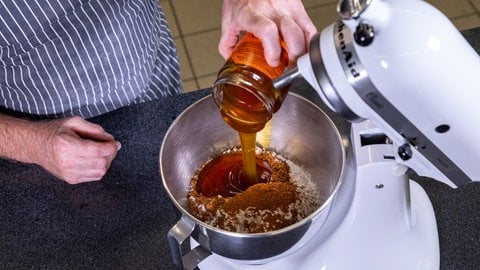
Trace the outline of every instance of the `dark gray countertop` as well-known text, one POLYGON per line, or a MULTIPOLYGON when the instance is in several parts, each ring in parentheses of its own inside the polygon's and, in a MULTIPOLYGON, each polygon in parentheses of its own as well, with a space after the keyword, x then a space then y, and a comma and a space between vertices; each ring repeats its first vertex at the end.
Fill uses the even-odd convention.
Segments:
MULTIPOLYGON (((209 93, 208 89, 166 99, 123 108, 93 119, 122 142, 122 148, 102 181, 71 186, 56 179, 38 167, 0 159, 0 269, 173 269, 166 237, 168 230, 178 220, 160 180, 158 164, 159 151, 163 137, 172 121, 188 106, 209 93)), ((436 212, 440 243, 441 269, 480 269, 480 183, 473 183, 455 190, 430 179, 418 178, 417 180, 427 191, 436 212)), ((321 100, 305 82, 301 81, 295 85, 294 91, 299 92, 319 104, 321 100)), ((480 28, 464 32, 465 36, 478 51, 480 47, 480 28)), ((348 130, 348 125, 337 116, 329 113, 342 131, 348 130)))

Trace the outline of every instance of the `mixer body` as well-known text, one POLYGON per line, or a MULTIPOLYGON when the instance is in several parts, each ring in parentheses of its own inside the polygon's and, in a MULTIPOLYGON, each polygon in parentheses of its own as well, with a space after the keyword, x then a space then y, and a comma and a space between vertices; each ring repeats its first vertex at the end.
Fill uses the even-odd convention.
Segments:
POLYGON ((312 39, 308 53, 298 59, 298 71, 318 92, 324 102, 332 109, 354 123, 369 119, 381 128, 393 142, 396 150, 395 159, 400 163, 412 168, 420 175, 430 177, 454 187, 480 180, 480 172, 476 163, 480 158, 480 147, 477 136, 480 131, 479 112, 477 102, 480 98, 480 81, 477 77, 480 72, 480 59, 478 55, 449 20, 444 15, 424 1, 416 0, 389 1, 373 0, 355 17, 347 17, 332 24, 312 39))

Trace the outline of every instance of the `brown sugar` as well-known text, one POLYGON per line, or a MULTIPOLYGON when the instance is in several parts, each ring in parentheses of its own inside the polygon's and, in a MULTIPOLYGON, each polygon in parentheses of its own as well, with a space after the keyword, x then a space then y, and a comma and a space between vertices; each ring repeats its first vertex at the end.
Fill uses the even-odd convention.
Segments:
MULTIPOLYGON (((258 183, 232 197, 214 196, 209 198, 198 192, 195 188, 201 167, 192 179, 190 191, 188 195, 188 209, 190 213, 200 220, 210 225, 229 231, 248 233, 259 233, 277 230, 295 223, 307 216, 318 208, 318 196, 312 184, 302 183, 311 180, 306 174, 298 173, 301 169, 294 164, 285 160, 274 152, 259 149, 256 154, 270 165, 272 171, 271 180, 267 183, 258 183), (291 179, 292 174, 294 176, 309 179, 291 179), (296 172, 290 172, 293 167, 296 172)), ((238 151, 237 148, 229 151, 238 151)))
POLYGON ((244 192, 238 195, 233 197, 225 202, 220 209, 225 213, 225 219, 219 218, 217 223, 221 226, 229 230, 235 230, 238 228, 246 228, 248 232, 264 232, 279 229, 285 227, 294 223, 293 214, 288 214, 290 211, 290 205, 294 204, 297 198, 295 185, 289 182, 272 182, 270 183, 263 183, 257 184, 248 189, 244 192), (261 221, 257 221, 258 217, 262 217, 261 221))

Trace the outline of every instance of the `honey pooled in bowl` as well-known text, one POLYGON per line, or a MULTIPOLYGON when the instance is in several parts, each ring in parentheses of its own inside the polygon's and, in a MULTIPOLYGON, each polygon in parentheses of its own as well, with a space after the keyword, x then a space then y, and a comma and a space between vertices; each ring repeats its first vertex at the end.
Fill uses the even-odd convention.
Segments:
MULTIPOLYGON (((296 223, 314 212, 319 206, 319 196, 310 176, 300 167, 272 151, 266 150, 256 147, 257 168, 261 167, 266 170, 261 181, 244 189, 240 188, 235 194, 225 192, 223 195, 209 196, 202 194, 198 185, 203 172, 215 158, 210 159, 201 166, 192 178, 188 198, 188 211, 198 219, 212 226, 229 231, 243 233, 262 233, 277 230, 296 223)), ((241 161, 241 148, 235 148, 224 151, 221 155, 240 155, 241 161)))

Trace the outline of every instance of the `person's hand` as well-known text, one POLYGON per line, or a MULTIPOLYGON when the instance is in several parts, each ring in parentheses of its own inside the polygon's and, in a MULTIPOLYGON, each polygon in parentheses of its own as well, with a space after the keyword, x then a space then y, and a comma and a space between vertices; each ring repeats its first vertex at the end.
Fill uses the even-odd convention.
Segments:
POLYGON ((285 41, 290 62, 295 62, 297 58, 307 51, 308 43, 317 30, 305 10, 301 0, 224 0, 222 12, 222 31, 218 49, 221 55, 226 59, 231 55, 233 49, 237 42, 239 34, 243 31, 250 32, 261 40, 265 51, 265 57, 269 65, 276 67, 279 63, 281 49, 279 40, 280 36, 285 41))
POLYGON ((36 154, 36 158, 33 162, 39 164, 54 175, 71 184, 100 180, 105 174, 120 148, 120 142, 116 141, 113 136, 105 131, 101 126, 87 121, 79 117, 68 118, 39 123, 38 135, 39 141, 38 149, 41 151, 36 154))

